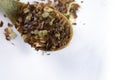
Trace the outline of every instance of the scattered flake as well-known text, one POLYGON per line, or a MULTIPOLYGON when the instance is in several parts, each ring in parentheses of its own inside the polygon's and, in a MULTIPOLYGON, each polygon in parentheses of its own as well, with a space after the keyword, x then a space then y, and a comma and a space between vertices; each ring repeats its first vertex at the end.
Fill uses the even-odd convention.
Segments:
POLYGON ((3 25, 3 21, 0 21, 0 27, 4 26, 3 25))
POLYGON ((82 4, 84 1, 81 1, 82 4))
POLYGON ((71 23, 74 25, 76 25, 76 23, 71 23))
POLYGON ((8 23, 8 27, 12 27, 13 25, 10 23, 8 23))
POLYGON ((10 26, 9 25, 6 29, 5 27, 4 34, 6 38, 6 40, 10 41, 11 39, 15 39, 17 36, 15 32, 14 32, 10 26))

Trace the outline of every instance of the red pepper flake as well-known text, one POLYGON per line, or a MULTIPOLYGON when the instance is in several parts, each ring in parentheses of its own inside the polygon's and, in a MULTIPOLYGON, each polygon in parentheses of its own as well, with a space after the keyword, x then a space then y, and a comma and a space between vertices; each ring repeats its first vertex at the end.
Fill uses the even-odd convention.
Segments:
POLYGON ((4 26, 3 25, 3 21, 0 21, 0 27, 4 26))
POLYGON ((4 34, 6 38, 6 40, 10 41, 11 39, 15 39, 17 35, 16 34, 9 25, 8 27, 4 29, 4 34))

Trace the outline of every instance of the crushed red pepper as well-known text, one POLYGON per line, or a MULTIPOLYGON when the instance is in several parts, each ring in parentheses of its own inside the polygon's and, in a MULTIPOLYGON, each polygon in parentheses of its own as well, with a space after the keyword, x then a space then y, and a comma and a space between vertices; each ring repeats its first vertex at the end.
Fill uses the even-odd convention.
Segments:
POLYGON ((49 5, 46 4, 38 5, 38 3, 30 4, 29 3, 21 7, 21 9, 19 14, 20 18, 19 16, 17 23, 16 21, 16 27, 19 32, 20 32, 22 37, 23 37, 24 41, 28 43, 37 50, 52 51, 54 51, 64 47, 64 46, 68 44, 71 38, 72 33, 72 29, 70 24, 68 22, 66 18, 63 18, 63 15, 59 13, 56 13, 53 8, 47 6, 49 5))
MULTIPOLYGON (((53 2, 50 0, 48 0, 47 3, 40 3, 36 1, 35 0, 33 4, 30 4, 28 1, 28 4, 25 4, 20 7, 19 16, 15 24, 15 26, 20 33, 25 42, 29 44, 37 50, 52 51, 58 50, 63 48, 70 42, 72 35, 72 30, 71 25, 76 25, 76 23, 75 22, 71 22, 71 18, 74 19, 72 18, 76 19, 77 18, 77 14, 76 13, 78 10, 80 6, 79 4, 75 3, 75 0, 54 0, 53 2), (57 10, 57 14, 56 12, 57 10), (69 19, 69 23, 68 21, 69 19), (62 17, 63 16, 65 17, 62 17), (69 24, 70 23, 72 24, 69 24)), ((13 26, 12 24, 8 23, 8 27, 6 29, 5 27, 4 33, 7 40, 9 40, 13 39, 17 36, 15 32, 13 31, 11 27, 13 26)), ((4 22, 0 21, 0 27, 2 27, 3 23, 4 22)), ((46 0, 42 0, 40 1, 44 1, 46 0)), ((6 17, 6 15, 3 16, 6 17)))
POLYGON ((20 7, 19 16, 18 20, 16 22, 15 26, 20 33, 25 42, 29 44, 37 50, 52 51, 58 50, 63 48, 70 42, 72 35, 72 31, 71 24, 76 25, 76 23, 70 23, 71 15, 73 19, 74 18, 77 18, 77 16, 76 12, 80 6, 76 3, 74 1, 76 0, 54 0, 53 4, 52 5, 52 1, 48 0, 48 2, 46 3, 40 3, 35 1, 33 4, 30 4, 28 1, 28 4, 25 4, 20 7))

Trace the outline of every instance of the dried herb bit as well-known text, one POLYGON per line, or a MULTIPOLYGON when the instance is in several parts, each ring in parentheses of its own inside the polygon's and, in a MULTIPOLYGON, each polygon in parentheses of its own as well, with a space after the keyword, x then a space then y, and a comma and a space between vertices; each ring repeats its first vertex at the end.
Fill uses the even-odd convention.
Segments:
POLYGON ((10 41, 11 39, 15 39, 17 35, 16 34, 9 25, 6 29, 5 27, 4 34, 6 38, 6 40, 10 41))
POLYGON ((44 12, 42 15, 43 18, 45 18, 49 16, 49 13, 48 12, 44 12))
POLYGON ((26 21, 30 21, 32 18, 32 14, 30 12, 26 17, 26 21))
POLYGON ((23 11, 24 13, 25 14, 30 12, 29 8, 25 8, 23 11))
POLYGON ((4 26, 3 25, 3 21, 0 21, 0 27, 4 26))

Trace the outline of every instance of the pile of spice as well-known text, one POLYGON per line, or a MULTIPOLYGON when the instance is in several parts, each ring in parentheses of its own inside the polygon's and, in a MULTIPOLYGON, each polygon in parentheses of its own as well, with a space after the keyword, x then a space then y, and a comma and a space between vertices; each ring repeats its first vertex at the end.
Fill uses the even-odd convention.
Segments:
MULTIPOLYGON (((54 0, 54 2, 53 2, 49 0, 47 3, 43 3, 35 2, 32 4, 31 5, 28 1, 28 4, 25 4, 20 7, 19 16, 19 17, 15 24, 16 29, 20 32, 22 37, 26 43, 27 43, 33 47, 37 50, 51 51, 55 51, 64 48, 69 43, 72 37, 72 33, 73 35, 71 24, 72 24, 71 19, 77 18, 77 16, 76 12, 80 6, 73 0, 54 0)), ((74 24, 76 24, 75 22, 74 24)))
POLYGON ((71 40, 72 34, 72 29, 71 25, 68 20, 64 15, 59 12, 55 10, 51 7, 46 4, 41 3, 39 4, 36 3, 32 4, 28 4, 30 3, 26 4, 22 6, 21 7, 19 14, 19 17, 16 23, 16 27, 19 32, 20 32, 22 37, 23 37, 24 41, 29 44, 37 50, 52 51, 58 50, 65 47, 69 42, 71 40))

